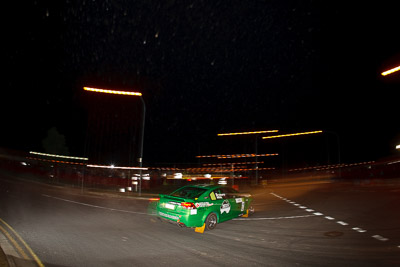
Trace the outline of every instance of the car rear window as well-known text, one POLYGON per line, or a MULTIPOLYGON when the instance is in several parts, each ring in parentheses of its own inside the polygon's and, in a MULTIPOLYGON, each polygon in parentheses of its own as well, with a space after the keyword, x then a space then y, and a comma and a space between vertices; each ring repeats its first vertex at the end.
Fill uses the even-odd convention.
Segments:
POLYGON ((200 197, 203 193, 207 191, 206 189, 194 187, 185 187, 177 190, 170 194, 171 196, 187 198, 191 198, 192 199, 200 197))

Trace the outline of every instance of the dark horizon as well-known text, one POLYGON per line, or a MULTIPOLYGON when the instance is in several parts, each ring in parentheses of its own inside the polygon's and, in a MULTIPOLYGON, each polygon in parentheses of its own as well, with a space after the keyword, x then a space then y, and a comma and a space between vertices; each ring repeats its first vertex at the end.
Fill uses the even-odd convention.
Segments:
MULTIPOLYGON (((137 157, 137 145, 126 148, 126 140, 132 138, 137 143, 141 105, 140 101, 108 96, 98 96, 99 102, 91 102, 82 86, 142 92, 146 107, 146 120, 144 150, 144 164, 198 162, 195 156, 200 154, 253 153, 255 140, 243 138, 219 138, 217 133, 276 129, 283 133, 319 130, 334 132, 340 137, 341 162, 356 162, 374 160, 399 153, 394 147, 400 143, 400 127, 397 123, 399 72, 382 78, 381 72, 400 64, 400 44, 397 37, 396 10, 394 4, 356 3, 339 2, 331 3, 281 1, 246 3, 239 1, 226 4, 219 1, 209 3, 193 1, 183 3, 150 1, 116 1, 108 3, 83 3, 33 1, 22 8, 12 3, 8 4, 5 59, 6 72, 5 95, 2 99, 3 128, 0 146, 12 149, 43 151, 42 141, 46 136, 48 130, 54 127, 63 135, 70 154, 79 156, 85 154, 88 141, 98 138, 87 133, 92 122, 106 117, 117 116, 125 121, 132 119, 133 134, 123 136, 123 124, 113 127, 117 141, 111 154, 119 150, 133 159, 137 157)), ((320 137, 299 137, 277 141, 259 140, 259 153, 281 153, 286 150, 285 156, 293 166, 337 161, 337 137, 324 135, 320 137)), ((103 161, 113 161, 112 157, 103 161)))

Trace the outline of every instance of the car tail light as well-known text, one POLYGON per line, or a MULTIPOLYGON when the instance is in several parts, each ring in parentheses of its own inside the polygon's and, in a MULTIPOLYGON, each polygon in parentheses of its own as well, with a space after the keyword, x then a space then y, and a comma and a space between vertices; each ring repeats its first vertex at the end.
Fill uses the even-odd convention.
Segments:
POLYGON ((190 202, 181 202, 181 206, 184 208, 189 209, 196 209, 196 207, 194 203, 190 202))

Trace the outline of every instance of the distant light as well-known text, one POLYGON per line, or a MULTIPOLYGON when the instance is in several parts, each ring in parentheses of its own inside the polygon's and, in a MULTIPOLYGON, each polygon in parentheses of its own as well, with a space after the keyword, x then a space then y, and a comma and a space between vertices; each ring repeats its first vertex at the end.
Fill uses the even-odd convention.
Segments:
POLYGON ((123 169, 140 170, 148 170, 148 168, 132 167, 118 167, 111 165, 112 166, 108 165, 86 165, 87 167, 98 168, 108 168, 123 169))
POLYGON ((219 180, 218 183, 220 185, 227 185, 227 180, 226 182, 225 178, 223 178, 219 180))
POLYGON ((120 95, 125 95, 138 96, 142 96, 142 93, 138 92, 122 91, 114 90, 102 89, 96 88, 84 87, 83 89, 87 91, 89 91, 101 93, 115 94, 120 95))
POLYGON ((381 73, 382 76, 385 76, 393 73, 397 71, 400 71, 400 66, 397 66, 397 67, 390 69, 381 73))
POLYGON ((311 131, 309 132, 304 132, 288 134, 279 135, 263 137, 261 138, 266 139, 277 138, 286 137, 302 135, 315 134, 324 132, 322 131, 311 131))
POLYGON ((175 179, 182 179, 183 175, 182 173, 175 173, 174 176, 175 179))
POLYGON ((228 163, 209 163, 201 164, 204 166, 234 166, 241 165, 258 164, 262 164, 265 162, 263 161, 253 161, 249 162, 244 162, 228 163))
MULTIPOLYGON (((211 172, 215 173, 226 172, 233 172, 231 171, 237 172, 257 170, 272 170, 276 169, 274 167, 262 168, 230 168, 226 167, 214 168, 208 168, 204 167, 202 168, 190 168, 186 169, 186 171, 191 173, 204 172, 211 172)), ((212 174, 205 174, 204 177, 208 179, 208 175, 210 175, 210 179, 212 174)))
POLYGON ((240 158, 255 157, 274 156, 278 156, 278 153, 274 153, 270 154, 240 154, 222 155, 200 155, 195 157, 198 158, 216 158, 220 159, 235 158, 240 158))
POLYGON ((398 145, 396 145, 396 149, 400 149, 400 144, 398 145))
POLYGON ((31 151, 28 153, 32 154, 44 156, 60 158, 74 159, 79 160, 88 160, 88 158, 81 157, 77 157, 61 155, 52 154, 37 152, 31 151))
POLYGON ((49 162, 57 163, 68 164, 79 165, 83 165, 84 167, 85 163, 71 162, 58 160, 54 160, 38 158, 30 157, 26 157, 26 159, 42 161, 49 162))
POLYGON ((272 133, 280 131, 278 130, 266 130, 264 131, 260 131, 244 132, 228 133, 224 133, 218 134, 218 136, 222 136, 239 135, 244 135, 253 134, 268 133, 272 133))

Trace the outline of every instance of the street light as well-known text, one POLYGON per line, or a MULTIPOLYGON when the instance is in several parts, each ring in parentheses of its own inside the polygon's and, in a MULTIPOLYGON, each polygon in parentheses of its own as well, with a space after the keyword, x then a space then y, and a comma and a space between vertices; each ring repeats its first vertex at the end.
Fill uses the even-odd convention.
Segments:
POLYGON ((103 93, 114 94, 123 95, 138 96, 142 96, 142 93, 138 92, 122 91, 118 90, 100 89, 98 88, 84 87, 84 90, 89 91, 103 93))
POLYGON ((220 136, 224 136, 239 135, 243 135, 256 134, 267 133, 271 133, 278 132, 278 130, 266 130, 264 131, 260 131, 244 132, 227 133, 221 133, 217 135, 220 136))
POLYGON ((258 162, 257 164, 258 158, 257 159, 258 149, 258 138, 259 134, 271 133, 275 133, 279 131, 280 130, 263 130, 261 131, 252 131, 244 132, 226 133, 222 133, 217 135, 219 136, 223 136, 242 135, 249 135, 254 134, 255 136, 255 184, 258 185, 258 162))
POLYGON ((382 72, 381 74, 382 76, 386 76, 393 73, 397 71, 400 71, 400 66, 396 66, 398 67, 395 67, 386 71, 382 72))
POLYGON ((287 137, 303 135, 314 134, 320 133, 324 132, 320 130, 318 131, 303 132, 288 134, 278 135, 262 137, 263 139, 267 139, 278 138, 287 137))
POLYGON ((88 159, 89 158, 81 157, 76 157, 63 155, 51 154, 38 152, 30 151, 29 153, 31 154, 43 156, 52 157, 61 158, 72 159, 79 160, 83 160, 87 161, 88 159))
POLYGON ((339 168, 338 170, 339 174, 339 178, 341 178, 341 148, 339 135, 335 132, 329 131, 324 131, 324 133, 326 133, 335 135, 337 143, 338 151, 338 164, 339 168))
POLYGON ((140 141, 139 158, 138 157, 139 167, 140 178, 139 189, 139 196, 141 196, 141 188, 143 164, 143 148, 144 138, 145 118, 146 108, 145 103, 142 96, 142 93, 138 92, 125 91, 117 90, 102 89, 98 88, 87 87, 83 87, 84 90, 93 92, 102 93, 121 95, 132 96, 139 96, 142 103, 143 108, 142 123, 142 129, 140 141))

